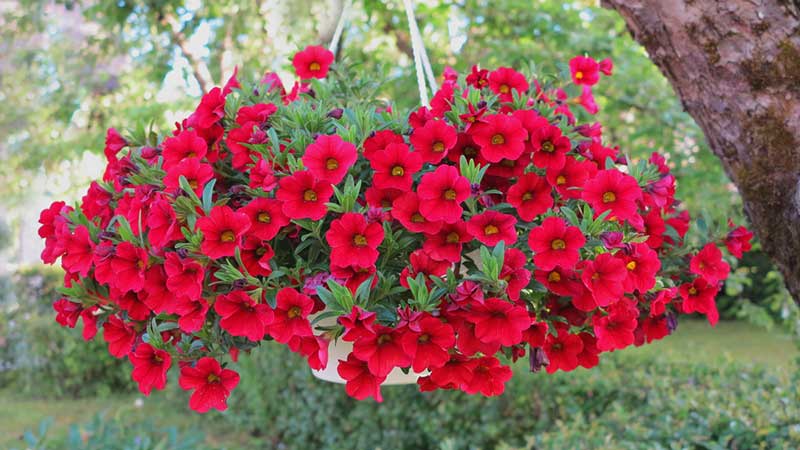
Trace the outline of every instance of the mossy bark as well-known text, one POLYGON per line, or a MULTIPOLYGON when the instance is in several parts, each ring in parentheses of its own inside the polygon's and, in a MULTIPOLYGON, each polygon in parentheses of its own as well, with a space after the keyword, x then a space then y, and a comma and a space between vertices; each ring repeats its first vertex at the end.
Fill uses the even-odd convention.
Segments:
POLYGON ((603 6, 616 10, 624 19, 634 38, 645 47, 650 57, 672 84, 684 107, 704 131, 711 150, 721 159, 726 171, 741 193, 746 213, 764 248, 784 275, 788 289, 796 301, 800 302, 800 0, 602 0, 603 6))

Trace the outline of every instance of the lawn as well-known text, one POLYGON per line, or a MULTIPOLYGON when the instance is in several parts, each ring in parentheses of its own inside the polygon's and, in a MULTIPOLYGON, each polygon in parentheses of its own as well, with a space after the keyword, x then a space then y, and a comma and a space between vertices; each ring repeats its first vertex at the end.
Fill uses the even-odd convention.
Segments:
MULTIPOLYGON (((184 403, 173 401, 176 393, 156 393, 150 398, 134 395, 120 395, 109 398, 59 399, 22 397, 7 389, 0 392, 0 448, 26 447, 20 437, 25 430, 36 430, 43 419, 51 417, 55 420, 48 435, 62 440, 67 434, 71 424, 88 422, 96 413, 104 412, 109 416, 124 416, 126 422, 148 421, 163 426, 173 426, 181 430, 198 429, 205 431, 206 441, 211 447, 218 448, 224 445, 229 448, 248 447, 248 435, 226 424, 210 420, 190 412, 184 403)), ((674 335, 662 341, 646 346, 624 350, 625 357, 649 357, 654 355, 674 361, 699 362, 722 364, 733 361, 766 365, 779 372, 793 370, 798 351, 789 336, 775 331, 770 332, 742 322, 722 322, 712 329, 706 322, 686 320, 682 322, 674 335)), ((618 355, 607 355, 606 358, 616 358, 618 355)), ((183 401, 185 396, 178 394, 183 401)))

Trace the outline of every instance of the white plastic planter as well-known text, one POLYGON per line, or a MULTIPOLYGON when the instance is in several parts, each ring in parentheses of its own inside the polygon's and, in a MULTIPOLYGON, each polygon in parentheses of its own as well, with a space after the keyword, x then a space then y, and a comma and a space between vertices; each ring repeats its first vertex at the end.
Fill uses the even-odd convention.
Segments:
MULTIPOLYGON (((353 347, 352 342, 348 342, 338 339, 329 343, 328 354, 328 362, 326 367, 321 370, 312 370, 313 376, 321 380, 334 383, 345 384, 346 382, 338 373, 339 360, 346 360, 353 347)), ((386 379, 381 385, 397 385, 416 384, 419 377, 428 375, 428 371, 421 373, 416 373, 410 370, 408 374, 404 373, 400 368, 395 368, 389 374, 386 379)), ((335 324, 335 318, 327 318, 320 321, 317 325, 327 326, 331 326, 335 324)))

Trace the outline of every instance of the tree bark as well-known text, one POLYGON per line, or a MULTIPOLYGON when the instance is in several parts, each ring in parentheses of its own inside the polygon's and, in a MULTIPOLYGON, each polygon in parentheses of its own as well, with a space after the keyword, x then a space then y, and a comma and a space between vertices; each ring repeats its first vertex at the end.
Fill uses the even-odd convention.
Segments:
POLYGON ((712 151, 718 157, 742 196, 745 212, 766 253, 770 255, 784 276, 789 291, 800 304, 800 0, 602 0, 603 6, 614 9, 622 16, 634 38, 645 47, 650 57, 671 83, 685 108, 703 130, 712 151))

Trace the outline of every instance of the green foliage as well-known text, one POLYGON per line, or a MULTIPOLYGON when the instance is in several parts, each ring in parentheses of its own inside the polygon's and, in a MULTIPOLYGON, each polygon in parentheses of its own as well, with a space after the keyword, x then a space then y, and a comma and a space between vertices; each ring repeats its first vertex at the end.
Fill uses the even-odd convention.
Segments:
POLYGON ((800 416, 798 383, 787 374, 739 363, 724 364, 690 363, 662 359, 655 355, 607 354, 598 368, 565 374, 520 374, 510 381, 503 397, 487 398, 452 392, 418 393, 415 386, 384 387, 384 403, 359 402, 347 397, 342 386, 316 381, 300 360, 283 349, 271 346, 255 350, 251 356, 240 359, 242 381, 230 400, 230 410, 223 417, 261 437, 268 448, 382 448, 405 449, 432 448, 462 449, 517 448, 641 448, 646 443, 647 448, 790 448, 800 442, 800 416))
POLYGON ((101 332, 93 341, 86 343, 81 339, 80 324, 74 329, 63 328, 54 322, 55 313, 46 316, 33 314, 0 315, 0 329, 4 338, 0 350, 0 385, 13 385, 19 391, 30 395, 45 396, 79 396, 83 395, 106 396, 116 392, 130 391, 134 386, 130 379, 130 365, 127 360, 118 360, 109 355, 101 332))
POLYGON ((49 437, 48 432, 52 423, 52 419, 46 419, 42 421, 36 432, 28 430, 24 432, 23 437, 27 449, 38 450, 58 449, 67 448, 74 450, 182 450, 204 449, 211 448, 203 444, 204 434, 199 430, 188 430, 181 432, 174 426, 164 427, 150 421, 131 423, 123 417, 109 417, 101 412, 85 423, 71 425, 67 439, 63 440, 49 437))

